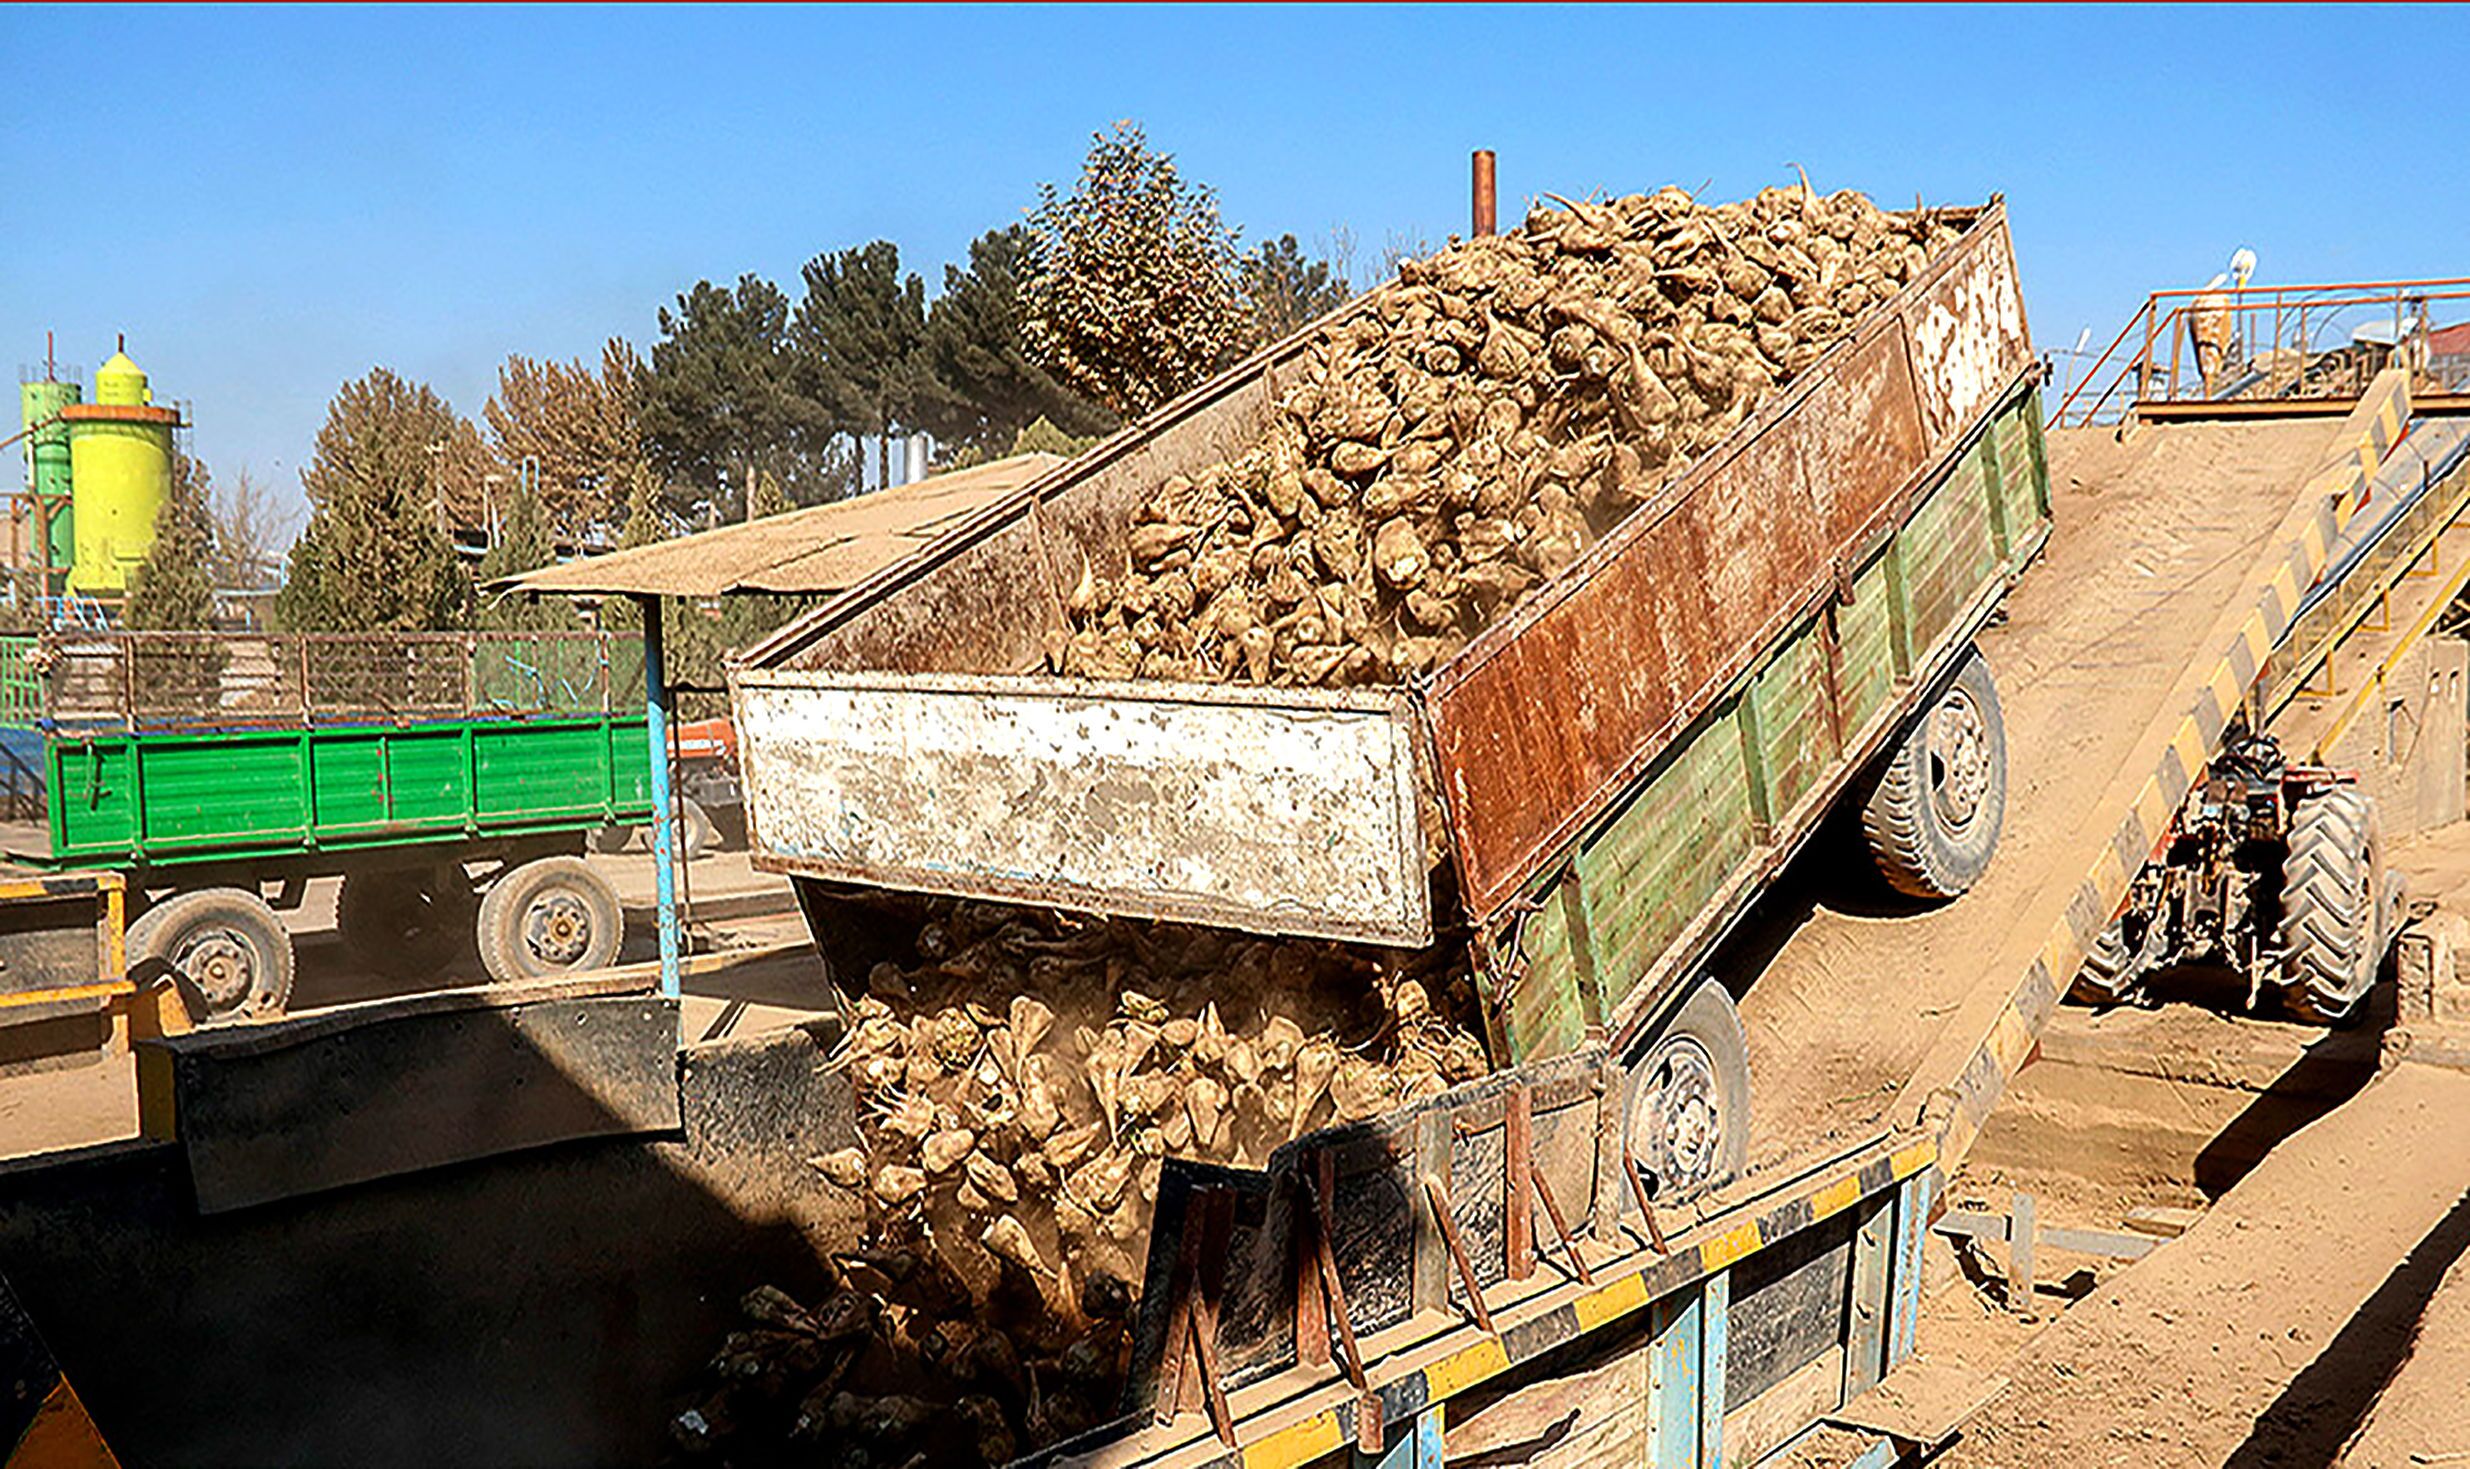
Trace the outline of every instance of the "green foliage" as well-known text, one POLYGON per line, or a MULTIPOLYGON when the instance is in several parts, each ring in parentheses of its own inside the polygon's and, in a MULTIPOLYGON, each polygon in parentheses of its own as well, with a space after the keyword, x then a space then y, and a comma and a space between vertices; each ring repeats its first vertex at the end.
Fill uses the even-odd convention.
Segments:
POLYGON ((665 508, 679 521, 741 518, 752 475, 767 468, 782 480, 794 502, 815 504, 847 492, 846 459, 832 456, 830 440, 839 428, 800 381, 799 360, 790 340, 790 302, 776 285, 749 273, 732 290, 700 282, 657 316, 662 339, 653 346, 636 411, 650 464, 669 488, 665 508))
POLYGON ((1006 457, 1035 452, 1053 453, 1067 458, 1076 456, 1100 442, 1104 435, 1099 433, 1078 436, 1065 432, 1042 415, 1016 432, 1006 457))
POLYGON ((1184 182, 1170 156, 1150 149, 1139 126, 1123 121, 1109 134, 1096 135, 1076 187, 1068 196, 1045 184, 1031 216, 1031 269, 1022 291, 1024 335, 1034 359, 1067 386, 1127 418, 1148 412, 1238 359, 1255 337, 1252 312, 1242 290, 1236 237, 1222 222, 1213 190, 1184 182))
POLYGON ((918 407, 927 395, 924 353, 926 318, 922 280, 914 273, 902 274, 897 245, 879 240, 863 246, 817 255, 802 268, 805 291, 789 330, 799 378, 808 395, 841 433, 875 438, 883 467, 877 483, 888 483, 892 437, 916 427, 918 407))
POLYGON ((1261 344, 1279 340, 1344 304, 1352 294, 1349 282, 1328 260, 1307 259, 1293 233, 1262 242, 1242 260, 1241 273, 1244 290, 1255 314, 1261 344))
MULTIPOLYGON (((555 559, 555 545, 539 493, 520 481, 505 503, 496 538, 480 562, 475 580, 483 589, 496 581, 546 566, 555 559)), ((475 615, 476 626, 485 631, 544 631, 570 629, 576 624, 572 613, 560 598, 545 601, 508 595, 485 595, 475 615)))
POLYGON ((431 389, 380 368, 338 390, 301 480, 311 505, 310 521, 292 552, 288 575, 274 605, 278 625, 293 631, 407 631, 459 629, 468 620, 470 582, 440 527, 440 501, 451 504, 465 492, 479 502, 478 471, 490 461, 475 429, 431 389))
POLYGON ((133 629, 199 631, 212 629, 215 600, 212 567, 216 560, 210 477, 204 464, 185 454, 174 454, 170 492, 156 515, 154 544, 132 578, 122 613, 123 624, 133 629))
POLYGON ((749 508, 749 519, 758 519, 782 513, 792 508, 777 478, 767 472, 761 472, 756 478, 749 508))
POLYGON ((1022 327, 1021 287, 1029 266, 1031 235, 1026 225, 1016 225, 984 234, 971 243, 968 269, 946 265, 944 289, 929 310, 925 340, 926 392, 918 422, 955 456, 968 452, 973 462, 998 454, 1033 422, 1061 423, 1066 433, 1096 435, 1112 429, 1117 421, 1106 410, 1071 391, 1031 358, 1022 327))

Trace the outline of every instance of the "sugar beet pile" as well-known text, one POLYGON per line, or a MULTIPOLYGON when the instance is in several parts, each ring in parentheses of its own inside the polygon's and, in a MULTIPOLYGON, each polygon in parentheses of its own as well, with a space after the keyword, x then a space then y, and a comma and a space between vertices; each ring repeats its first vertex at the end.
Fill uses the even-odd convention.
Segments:
MULTIPOLYGON (((811 1160, 820 1176, 863 1202, 869 1247, 839 1259, 833 1288, 811 1303, 760 1287, 671 1435, 685 1457, 710 1463, 881 1466, 1001 1461, 1114 1416, 1162 1158, 1170 1154, 1250 1165, 1311 1128, 1373 1117, 1488 1070, 1463 959, 1451 944, 1419 955, 948 901, 918 910, 909 951, 873 965, 844 1053, 861 1109, 862 1144, 811 1160)), ((1713 209, 1672 190, 1533 213, 1519 232, 1468 241, 1416 262, 1310 345, 1302 375, 1277 398, 1266 440, 1233 461, 1169 480, 1138 516, 1118 567, 1086 569, 1068 600, 1072 632, 1051 660, 1071 675, 1337 686, 1390 683, 1428 669, 1596 541, 1917 273, 1957 232, 1928 213, 1881 212, 1859 194, 1778 189, 1713 209)))
POLYGON ((1750 200, 1708 208, 1670 187, 1655 194, 1535 211, 1517 232, 1474 239, 1414 262, 1310 346, 1300 380, 1279 394, 1265 440, 1235 460, 1169 480, 1142 510, 1118 567, 1088 567, 1067 600, 1071 631, 1051 661, 1074 676, 1337 686, 1394 683, 1430 668, 1608 531, 1911 278, 1958 233, 1929 211, 1881 212, 1859 193, 1771 189, 1750 200))

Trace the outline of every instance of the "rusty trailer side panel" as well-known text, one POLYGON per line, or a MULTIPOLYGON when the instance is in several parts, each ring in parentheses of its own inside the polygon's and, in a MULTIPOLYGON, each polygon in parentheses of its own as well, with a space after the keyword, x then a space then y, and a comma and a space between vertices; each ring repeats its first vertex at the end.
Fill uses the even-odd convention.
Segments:
POLYGON ((1406 696, 1019 678, 746 670, 737 676, 737 719, 759 863, 770 869, 914 890, 1042 903, 1304 936, 1422 947, 1433 938, 1425 824, 1417 793, 1414 725, 1406 696))
POLYGON ((1435 675, 1429 699, 1439 770, 1465 901, 1478 917, 1499 913, 1745 672, 1849 580, 1913 509, 1916 492, 2033 364, 2003 209, 1993 204, 1945 257, 1763 411, 1719 453, 1706 458, 1511 617, 1489 629, 1435 675))
POLYGON ((1517 932, 1516 967, 1505 998, 1506 1032, 1514 1058, 1550 1055, 1575 1047, 1590 1026, 1604 1022, 1617 1037, 1643 1019, 1825 814, 1847 783, 1902 725, 1909 706, 1962 656, 1976 630, 2045 540, 2049 518, 2036 393, 2017 391, 1931 485, 1906 519, 1829 600, 1790 630, 1772 652, 1665 749, 1578 844, 1564 876, 1546 875, 1517 932))

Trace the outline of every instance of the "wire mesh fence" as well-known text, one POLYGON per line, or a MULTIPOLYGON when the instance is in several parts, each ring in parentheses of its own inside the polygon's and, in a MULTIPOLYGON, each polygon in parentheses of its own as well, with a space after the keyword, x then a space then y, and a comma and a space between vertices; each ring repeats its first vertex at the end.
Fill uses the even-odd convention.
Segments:
POLYGON ((606 633, 346 634, 244 634, 59 630, 36 638, 0 639, 0 723, 25 727, 160 729, 277 728, 369 723, 387 724, 636 713, 645 702, 642 640, 606 633))

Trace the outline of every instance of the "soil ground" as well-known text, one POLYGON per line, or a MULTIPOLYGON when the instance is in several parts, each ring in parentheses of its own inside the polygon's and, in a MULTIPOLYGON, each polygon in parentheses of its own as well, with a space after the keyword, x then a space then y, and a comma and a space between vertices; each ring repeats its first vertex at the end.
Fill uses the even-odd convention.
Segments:
MULTIPOLYGON (((2066 1313, 2002 1371, 2013 1385, 1968 1427, 1943 1464, 2021 1469, 2131 1462, 2150 1466, 2334 1464, 2406 1361, 2430 1298, 2470 1245, 2470 1149, 2461 1145, 2470 1107, 2470 1074, 2407 1062, 2279 1147, 2193 1225, 2066 1313)), ((2462 1430, 2466 1408, 2457 1378, 2451 1403, 2422 1405, 2443 1422, 2393 1420, 2387 1440, 2462 1430)), ((2401 1452, 2424 1452, 2436 1445, 2424 1438, 2401 1452)))

